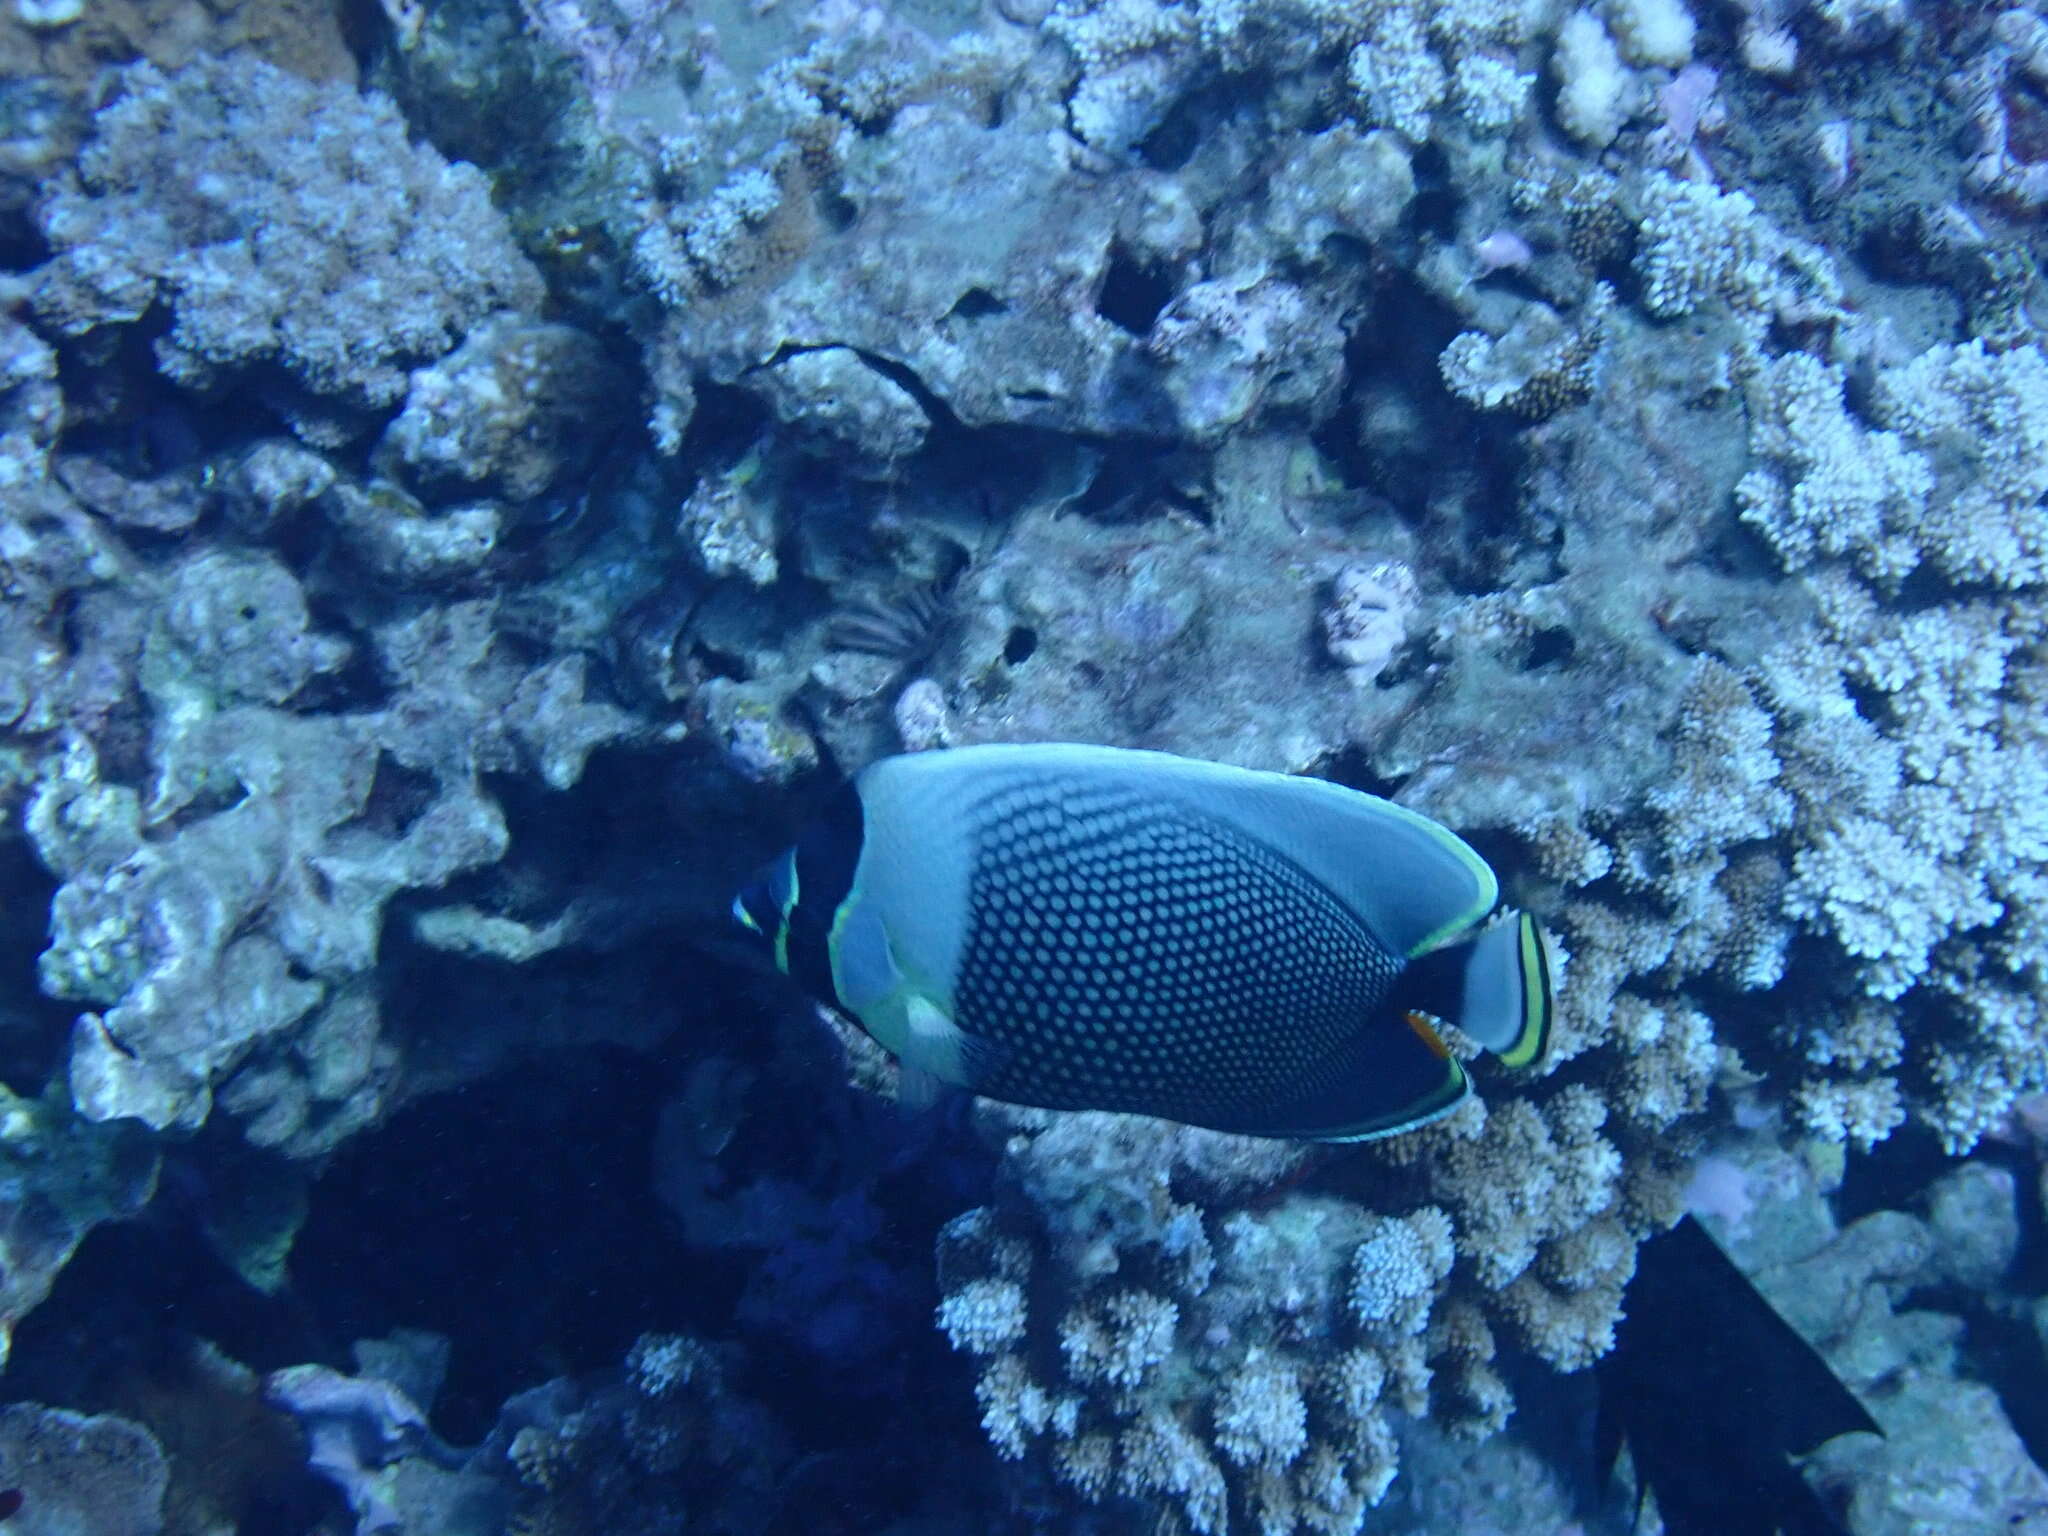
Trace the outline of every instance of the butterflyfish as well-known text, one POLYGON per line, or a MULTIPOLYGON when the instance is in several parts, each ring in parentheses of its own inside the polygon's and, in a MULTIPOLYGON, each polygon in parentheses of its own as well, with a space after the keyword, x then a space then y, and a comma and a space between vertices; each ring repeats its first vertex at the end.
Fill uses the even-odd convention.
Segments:
POLYGON ((1312 778, 1243 769, 1152 752, 1070 744, 978 746, 879 759, 839 789, 797 841, 740 892, 732 913, 799 985, 848 1014, 912 1074, 1026 1106, 1133 1112, 1236 1133, 1342 1143, 1393 1135, 1450 1113, 1471 1091, 1466 1069, 1435 1027, 1448 1020, 1511 1068, 1538 1062, 1552 1033, 1553 991, 1548 944, 1529 914, 1500 908, 1496 874, 1466 842, 1429 818, 1384 799, 1312 778))

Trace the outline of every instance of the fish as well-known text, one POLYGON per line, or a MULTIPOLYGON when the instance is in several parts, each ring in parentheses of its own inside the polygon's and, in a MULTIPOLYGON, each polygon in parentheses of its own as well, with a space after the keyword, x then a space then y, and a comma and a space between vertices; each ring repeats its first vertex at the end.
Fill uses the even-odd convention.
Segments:
POLYGON ((1511 1068, 1535 1065, 1547 1051, 1555 1008, 1548 940, 1529 914, 1500 907, 1496 874, 1468 844, 1437 822, 1387 800, 1318 779, 1228 766, 1153 751, 1055 743, 974 746, 880 758, 836 789, 795 842, 740 889, 732 918, 805 992, 845 1013, 901 1062, 912 1098, 940 1083, 1025 1106, 1124 1111, 1240 1134, 1346 1143, 1396 1134, 1449 1114, 1472 1092, 1466 1068, 1436 1027, 1448 1021, 1511 1068))
POLYGON ((1837 1435, 1883 1431, 1818 1352, 1756 1288, 1696 1219, 1689 1215, 1640 1247, 1614 1348, 1594 1367, 1599 1395, 1594 1437, 1595 1486, 1610 1484, 1624 1444, 1632 1455, 1637 1525, 1647 1496, 1655 1494, 1657 1514, 1669 1536, 1846 1536, 1846 1526, 1807 1485, 1797 1462, 1837 1435))

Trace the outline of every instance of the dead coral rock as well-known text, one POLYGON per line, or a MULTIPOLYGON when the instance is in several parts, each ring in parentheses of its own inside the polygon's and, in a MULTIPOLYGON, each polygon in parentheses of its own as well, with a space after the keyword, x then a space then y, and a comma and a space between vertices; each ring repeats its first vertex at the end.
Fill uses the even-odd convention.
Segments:
POLYGON ((357 557, 380 576, 408 585, 432 586, 475 573, 496 549, 505 518, 495 504, 485 501, 433 512, 398 486, 382 481, 363 486, 348 482, 338 483, 322 503, 333 526, 357 557))
POLYGON ((766 398, 779 419, 796 430, 799 442, 813 447, 822 456, 870 473, 883 473, 921 448, 931 422, 911 393, 847 347, 831 347, 801 352, 748 375, 746 382, 766 398))
POLYGON ((161 611, 161 621, 145 650, 142 681, 151 693, 188 695, 195 689, 219 703, 283 704, 315 677, 343 665, 352 649, 345 640, 313 631, 304 593, 290 570, 268 555, 224 550, 201 555, 178 568, 161 611))
POLYGON ((615 428, 618 400, 630 390, 594 339, 570 327, 503 314, 484 322, 453 354, 412 374, 405 406, 386 433, 383 449, 403 462, 414 480, 426 486, 448 485, 526 500, 541 495, 615 428))
POLYGON ((655 350, 693 357, 715 380, 731 383, 790 348, 844 346, 906 367, 968 426, 1012 424, 1107 435, 1165 436, 1173 416, 1131 334, 1095 311, 1117 217, 1114 190, 1076 177, 1054 138, 1026 127, 989 128, 941 107, 878 138, 859 140, 848 155, 841 192, 857 215, 845 230, 824 229, 768 287, 754 279, 673 310, 655 350))
POLYGON ((136 1216, 155 1195, 159 1163, 158 1151, 136 1126, 96 1126, 74 1112, 61 1078, 38 1100, 21 1098, 0 1085, 0 1248, 8 1257, 0 1277, 0 1367, 5 1365, 14 1326, 41 1302, 78 1245, 95 1226, 136 1216))
POLYGON ((158 1536, 169 1470, 162 1448, 147 1429, 114 1415, 89 1416, 32 1403, 18 1403, 0 1410, 0 1483, 19 1490, 29 1529, 50 1532, 78 1531, 100 1536, 158 1536))
POLYGON ((130 479, 97 459, 82 455, 61 455, 53 463, 58 480, 89 510, 119 526, 154 533, 182 533, 198 520, 205 506, 198 469, 177 471, 149 480, 130 479))
POLYGON ((1335 310, 1308 289, 1263 274, 1254 278, 1198 282, 1174 297, 1156 319, 1147 342, 1147 351, 1163 365, 1161 387, 1173 406, 1179 431, 1196 443, 1211 444, 1264 415, 1287 412, 1314 424, 1334 410, 1343 381, 1343 336, 1335 310))
POLYGON ((8 316, 0 315, 0 487, 10 488, 41 479, 47 470, 49 453, 62 426, 64 409, 57 378, 57 354, 26 326, 8 316))

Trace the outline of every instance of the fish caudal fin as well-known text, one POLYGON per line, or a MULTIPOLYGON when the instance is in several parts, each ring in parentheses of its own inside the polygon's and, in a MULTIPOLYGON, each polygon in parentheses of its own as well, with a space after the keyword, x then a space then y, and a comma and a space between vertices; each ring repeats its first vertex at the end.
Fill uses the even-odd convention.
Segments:
POLYGON ((1548 1049, 1553 1024, 1554 1006, 1551 959, 1545 937, 1529 913, 1504 910, 1476 934, 1465 950, 1465 962, 1457 1024, 1509 1067, 1525 1067, 1540 1061, 1548 1049))

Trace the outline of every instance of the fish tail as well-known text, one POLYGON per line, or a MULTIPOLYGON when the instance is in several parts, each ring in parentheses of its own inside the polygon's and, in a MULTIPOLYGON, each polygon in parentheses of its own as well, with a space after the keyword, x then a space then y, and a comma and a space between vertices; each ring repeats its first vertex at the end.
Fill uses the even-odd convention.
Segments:
POLYGON ((1548 1050, 1555 1015, 1552 967, 1547 941, 1531 915, 1507 908, 1465 939, 1413 959, 1401 986, 1405 1004, 1453 1022, 1509 1067, 1525 1067, 1541 1061, 1548 1050))

